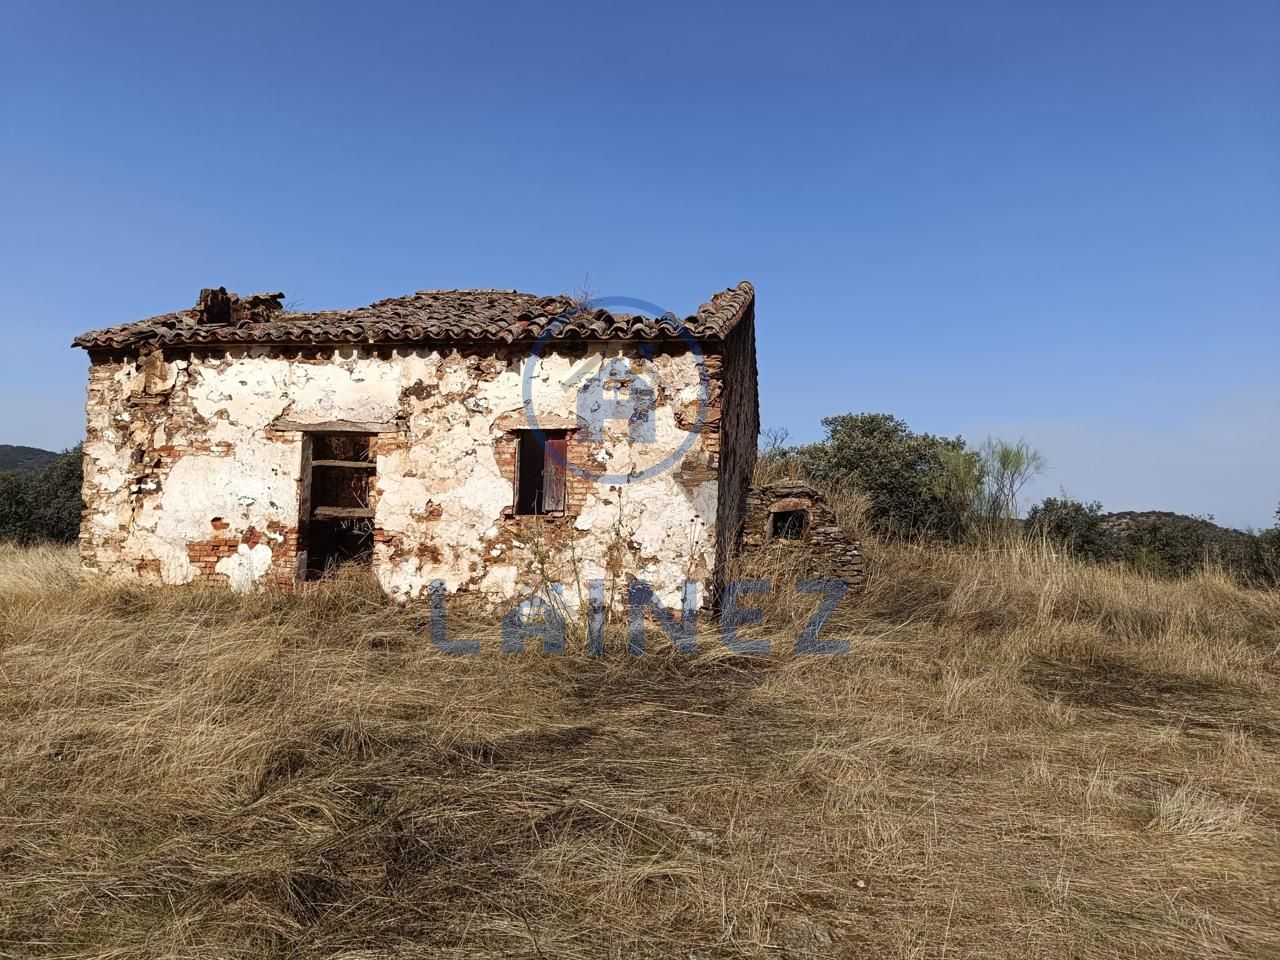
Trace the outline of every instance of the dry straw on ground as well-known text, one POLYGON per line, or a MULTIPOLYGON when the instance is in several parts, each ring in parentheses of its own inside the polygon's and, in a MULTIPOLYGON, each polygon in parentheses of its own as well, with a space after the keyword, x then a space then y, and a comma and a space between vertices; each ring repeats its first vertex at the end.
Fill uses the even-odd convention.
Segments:
POLYGON ((848 657, 793 657, 794 628, 817 598, 770 597, 771 656, 729 656, 709 625, 693 658, 654 641, 646 655, 501 655, 495 628, 452 607, 451 638, 481 637, 482 656, 442 656, 427 641, 422 612, 391 605, 366 578, 348 574, 291 594, 148 588, 80 579, 68 549, 6 550, 0 566, 0 955, 71 957, 1005 957, 1280 956, 1280 681, 1280 594, 1243 591, 1212 571, 1175 583, 1073 564, 1032 543, 960 551, 873 543, 870 592, 826 630, 852 642, 848 657))

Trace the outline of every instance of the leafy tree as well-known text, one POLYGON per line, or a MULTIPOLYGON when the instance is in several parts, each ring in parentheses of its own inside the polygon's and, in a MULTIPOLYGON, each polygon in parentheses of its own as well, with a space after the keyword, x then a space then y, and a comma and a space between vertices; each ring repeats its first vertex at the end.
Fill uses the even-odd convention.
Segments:
POLYGON ((38 540, 74 541, 78 535, 83 504, 81 494, 82 472, 82 447, 78 445, 59 456, 53 463, 38 473, 0 472, 0 540, 26 544, 38 540))
POLYGON ((990 439, 977 449, 970 449, 961 437, 948 438, 912 431, 903 420, 884 413, 863 413, 824 418, 827 439, 819 443, 787 450, 776 444, 766 447, 766 456, 798 463, 806 474, 834 486, 854 486, 866 494, 871 502, 869 521, 881 534, 906 536, 931 535, 957 539, 972 533, 1005 532, 1015 524, 1018 513, 1018 495, 1028 480, 1044 468, 1043 457, 1022 440, 1015 443, 990 439))
POLYGON ((978 514, 994 521, 1012 521, 1019 517, 1019 497, 1026 484, 1045 469, 1045 458, 1024 440, 1012 442, 989 438, 978 451, 984 474, 983 497, 978 514))
POLYGON ((988 535, 1007 533, 1018 528, 1019 496, 1026 483, 1044 469, 1045 459, 1024 440, 1013 442, 989 438, 976 450, 943 451, 945 473, 944 482, 948 499, 964 505, 969 531, 988 535))
POLYGON ((10 472, 0 472, 0 541, 26 544, 35 538, 34 525, 28 498, 28 478, 21 474, 10 472))
POLYGON ((78 538, 83 507, 82 493, 83 467, 82 446, 78 444, 64 453, 37 477, 38 496, 29 496, 35 533, 40 538, 61 541, 74 541, 78 538))
POLYGON ((879 532, 894 535, 936 534, 955 537, 966 528, 968 506, 965 496, 973 475, 977 472, 976 454, 966 450, 963 438, 943 438, 910 430, 905 422, 887 413, 864 413, 827 417, 822 422, 828 437, 822 442, 798 448, 794 453, 811 476, 831 484, 851 483, 866 493, 872 503, 869 520, 879 532))
POLYGON ((948 524, 933 531, 956 539, 980 527, 986 527, 985 512, 988 504, 986 494, 988 479, 987 465, 980 453, 966 449, 963 445, 958 448, 945 447, 939 451, 942 469, 934 482, 934 489, 941 504, 945 505, 948 524))

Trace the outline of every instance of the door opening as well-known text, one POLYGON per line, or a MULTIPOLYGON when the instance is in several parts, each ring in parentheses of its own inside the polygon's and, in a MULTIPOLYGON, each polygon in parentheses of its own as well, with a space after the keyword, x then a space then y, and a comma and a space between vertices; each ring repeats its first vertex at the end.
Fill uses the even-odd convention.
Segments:
POLYGON ((313 433, 304 438, 304 487, 299 535, 300 560, 305 554, 304 578, 313 581, 344 562, 369 564, 372 559, 374 513, 371 496, 376 476, 376 464, 371 451, 372 434, 350 433, 313 433))

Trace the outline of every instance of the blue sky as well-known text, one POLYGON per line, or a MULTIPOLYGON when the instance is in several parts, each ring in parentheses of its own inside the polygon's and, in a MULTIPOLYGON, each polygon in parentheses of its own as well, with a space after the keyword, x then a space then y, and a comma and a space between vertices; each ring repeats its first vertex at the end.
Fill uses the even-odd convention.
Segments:
POLYGON ((351 306, 425 287, 497 287, 641 297, 682 313, 743 277, 757 284, 763 421, 803 441, 820 437, 822 415, 883 409, 933 433, 1027 437, 1051 462, 1034 494, 1066 491, 1114 509, 1162 508, 1215 515, 1221 523, 1269 525, 1280 485, 1280 2, 926 2, 830 4, 73 4, 9 2, 0 39, 0 317, 3 328, 0 441, 61 448, 80 439, 86 357, 67 346, 74 333, 191 305, 200 287, 278 290, 310 309, 351 306))

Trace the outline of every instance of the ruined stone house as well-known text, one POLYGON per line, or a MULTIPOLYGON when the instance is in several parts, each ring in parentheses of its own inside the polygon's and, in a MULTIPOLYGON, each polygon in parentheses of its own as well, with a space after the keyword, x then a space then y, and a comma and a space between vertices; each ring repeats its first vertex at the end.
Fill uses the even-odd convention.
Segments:
POLYGON ((551 579, 573 585, 596 579, 639 577, 667 602, 676 602, 686 578, 702 583, 704 603, 740 543, 758 431, 753 287, 745 282, 718 294, 684 320, 611 312, 563 298, 494 290, 426 291, 347 311, 297 312, 284 309, 280 293, 239 297, 221 289, 204 291, 193 308, 86 334, 74 340, 90 357, 81 549, 85 568, 175 584, 211 579, 242 589, 314 578, 342 561, 369 564, 388 594, 403 599, 421 598, 432 581, 498 598, 522 596, 551 579))

